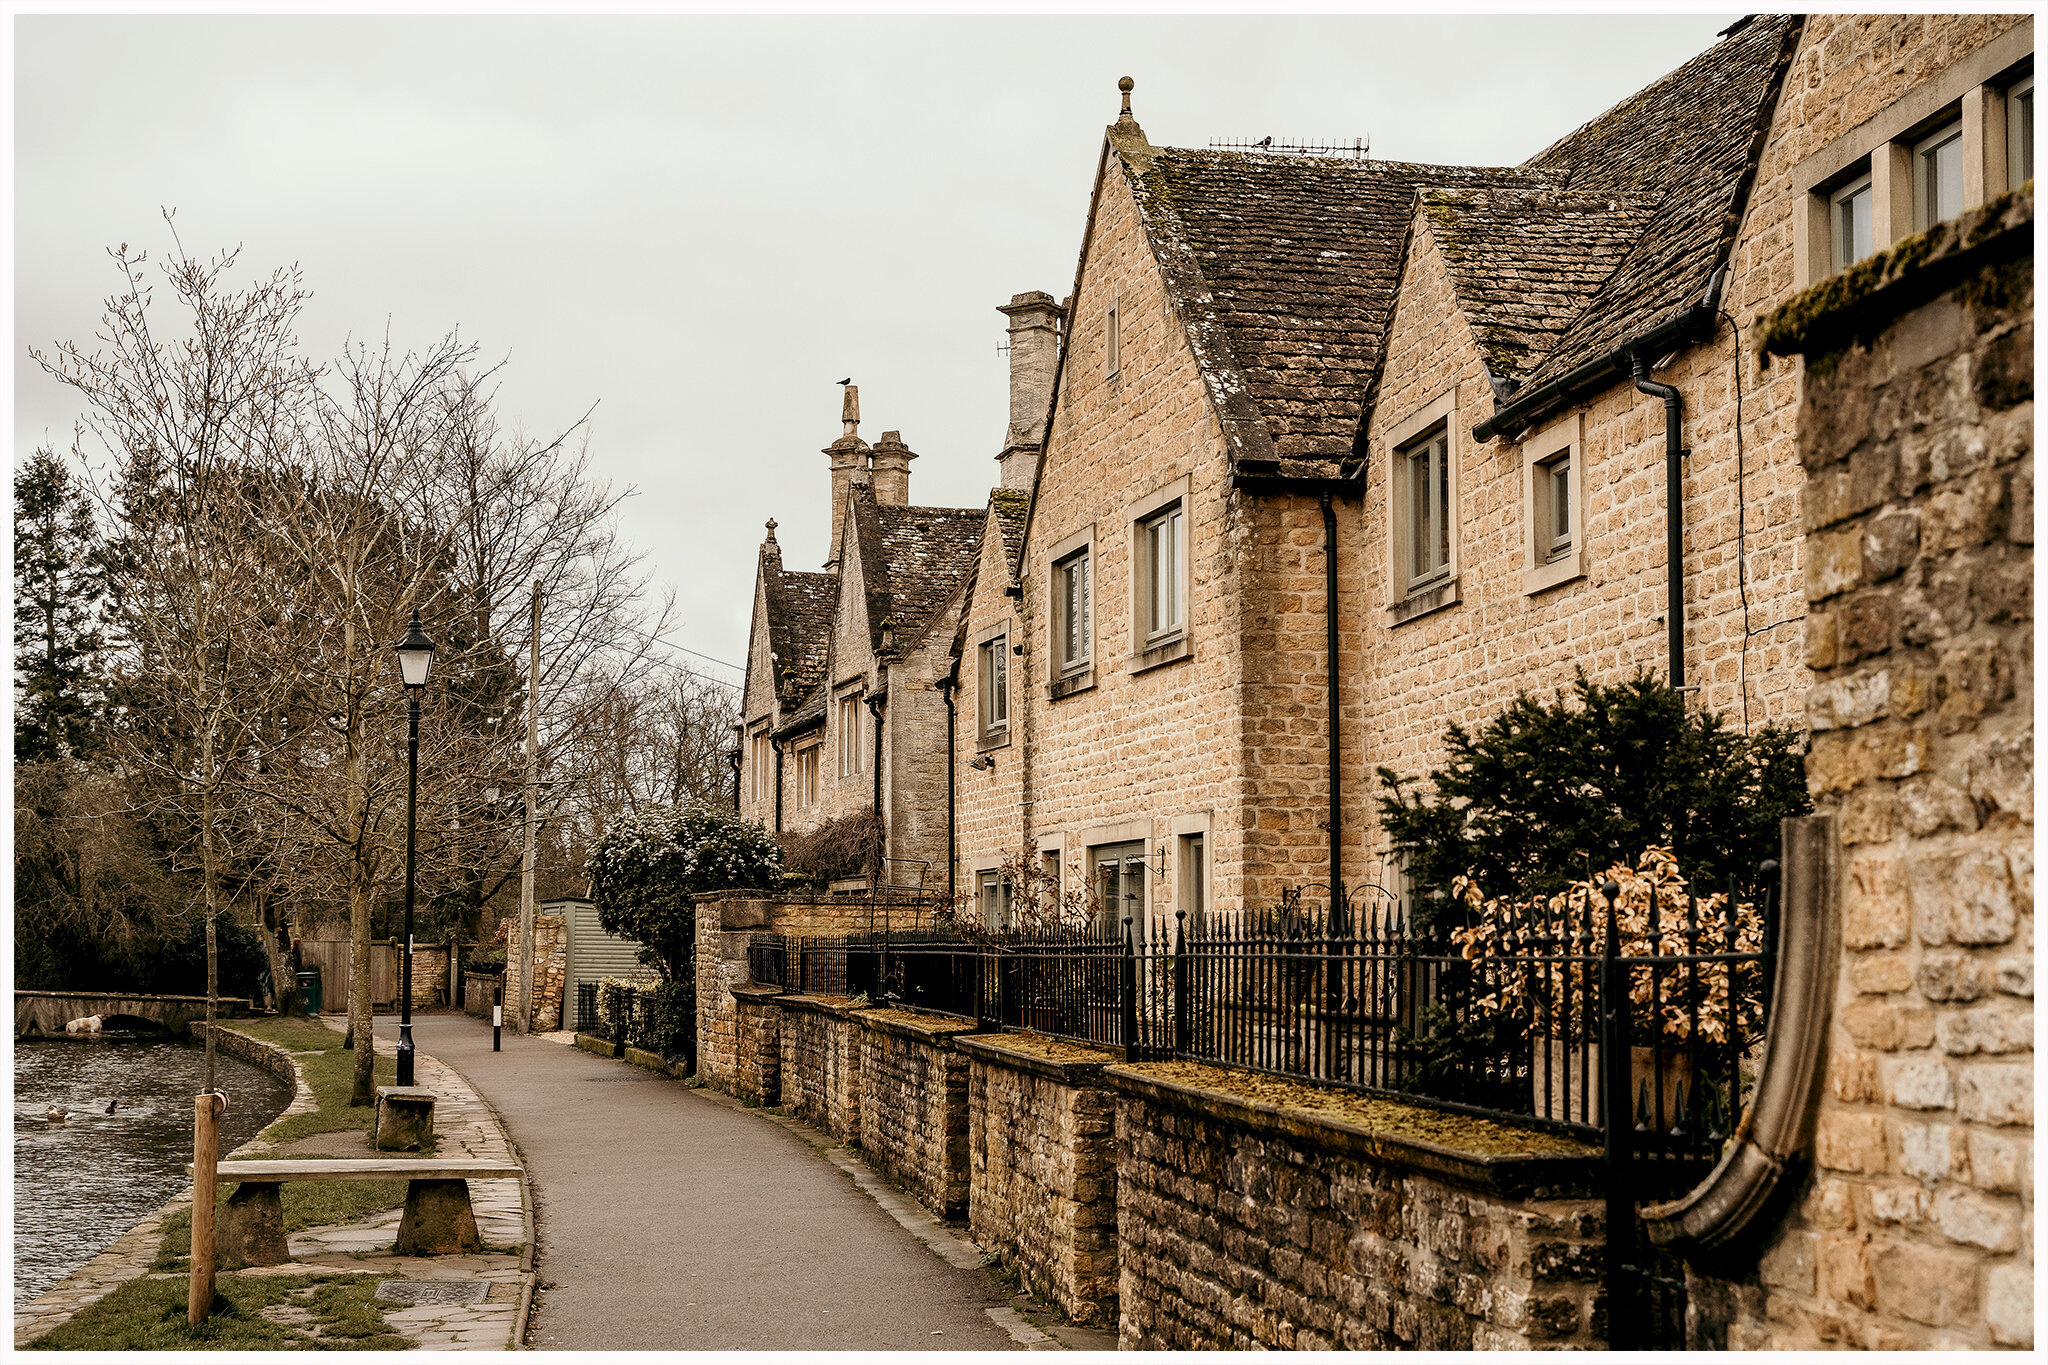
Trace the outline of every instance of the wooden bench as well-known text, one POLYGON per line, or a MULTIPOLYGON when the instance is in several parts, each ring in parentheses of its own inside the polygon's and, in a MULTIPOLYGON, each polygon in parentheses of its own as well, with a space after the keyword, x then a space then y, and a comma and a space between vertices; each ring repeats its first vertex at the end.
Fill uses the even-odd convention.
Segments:
POLYGON ((430 1255, 475 1252, 483 1247, 467 1188, 469 1179, 518 1178, 524 1168, 512 1163, 470 1159, 268 1159, 219 1162, 218 1180, 240 1184, 221 1209, 218 1224, 219 1258, 259 1266, 281 1264, 291 1259, 284 1232, 279 1186, 286 1181, 345 1181, 408 1180, 408 1190, 394 1251, 400 1255, 430 1255))

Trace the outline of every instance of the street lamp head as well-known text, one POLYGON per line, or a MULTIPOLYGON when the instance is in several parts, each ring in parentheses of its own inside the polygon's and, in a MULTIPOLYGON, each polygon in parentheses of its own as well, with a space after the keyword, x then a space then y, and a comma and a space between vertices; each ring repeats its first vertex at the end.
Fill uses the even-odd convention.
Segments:
POLYGON ((436 645, 423 631, 418 611, 414 609, 407 633, 394 647, 398 657, 404 686, 413 689, 422 688, 425 684, 436 645))

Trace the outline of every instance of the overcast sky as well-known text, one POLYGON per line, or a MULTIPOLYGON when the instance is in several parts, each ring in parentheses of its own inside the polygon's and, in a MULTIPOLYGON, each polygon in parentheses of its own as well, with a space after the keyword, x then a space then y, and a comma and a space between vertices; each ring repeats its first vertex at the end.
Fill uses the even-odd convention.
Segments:
POLYGON ((982 506, 1008 415, 1001 303, 1027 288, 1069 293, 1102 129, 1117 114, 1117 77, 1135 77, 1134 112, 1154 144, 1202 147, 1213 139, 1368 140, 1375 156, 1425 163, 1514 164, 1708 46, 1733 16, 1491 17, 1452 18, 1064 18, 24 17, 16 19, 16 463, 48 435, 67 441, 76 407, 26 359, 26 346, 89 336, 116 281, 106 247, 168 245, 159 207, 176 207, 180 236, 195 254, 240 243, 247 276, 296 261, 315 295, 300 333, 317 356, 388 326, 401 345, 421 347, 453 328, 503 362, 500 413, 531 432, 560 429, 595 405, 589 439, 598 470, 635 490, 622 524, 681 602, 676 642, 725 661, 743 659, 756 545, 771 514, 790 567, 817 568, 827 549, 828 476, 821 448, 837 436, 841 376, 860 383, 866 438, 897 428, 915 451, 913 502, 982 506))

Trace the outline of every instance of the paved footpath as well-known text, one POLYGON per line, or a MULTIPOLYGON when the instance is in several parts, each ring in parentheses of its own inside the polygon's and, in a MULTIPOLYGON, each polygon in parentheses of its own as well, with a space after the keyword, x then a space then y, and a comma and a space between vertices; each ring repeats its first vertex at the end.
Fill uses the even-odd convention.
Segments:
POLYGON ((502 1053, 492 1054, 490 1026, 462 1014, 439 1013, 414 1019, 416 1045, 462 1073, 500 1115, 526 1165, 536 1196, 540 1282, 525 1346, 534 1349, 1017 1349, 1018 1341, 998 1323, 1010 1301, 986 1271, 948 1265, 794 1133, 651 1072, 540 1039, 505 1034, 502 1053))

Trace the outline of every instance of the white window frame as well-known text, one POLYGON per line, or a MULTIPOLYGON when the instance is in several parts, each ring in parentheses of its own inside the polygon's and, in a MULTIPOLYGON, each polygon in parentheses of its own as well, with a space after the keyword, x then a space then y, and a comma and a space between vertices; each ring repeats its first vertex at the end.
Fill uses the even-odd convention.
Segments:
POLYGON ((976 644, 977 733, 983 748, 1007 742, 1009 737, 1010 661, 1009 625, 1005 623, 982 632, 976 644))
POLYGON ((1064 677, 1087 670, 1093 662, 1093 567, 1092 544, 1084 546, 1055 561, 1052 567, 1055 642, 1054 663, 1057 676, 1064 677), (1077 572, 1080 577, 1079 622, 1074 621, 1075 607, 1070 589, 1073 577, 1077 572))
MULTIPOLYGON (((1193 637, 1192 620, 1193 611, 1191 539, 1192 506, 1190 478, 1183 476, 1129 505, 1125 511, 1130 559, 1127 608, 1130 614, 1130 671, 1137 672, 1190 657, 1193 637), (1166 517, 1177 517, 1178 529, 1172 549, 1176 579, 1174 598, 1178 619, 1176 623, 1156 628, 1150 615, 1153 586, 1150 565, 1151 529, 1166 517)), ((1095 598, 1100 600, 1099 570, 1095 598)))
POLYGON ((1828 196, 1828 214, 1831 257, 1835 273, 1846 269, 1877 251, 1875 222, 1876 194, 1871 173, 1867 171, 1828 196), (1871 215, 1872 233, 1870 250, 1859 255, 1855 254, 1853 212, 1849 202, 1861 194, 1869 198, 1868 210, 1871 215))
POLYGON ((1100 620, 1099 601, 1101 565, 1095 551, 1095 526, 1092 522, 1053 544, 1047 554, 1046 599, 1049 603, 1046 681, 1048 698, 1055 700, 1094 686, 1096 658, 1094 644, 1100 620), (1085 656, 1073 660, 1063 659, 1067 618, 1062 569, 1078 559, 1086 559, 1088 578, 1088 617, 1081 635, 1085 656))
POLYGON ((861 691, 854 691, 836 696, 834 722, 837 733, 840 778, 858 777, 863 771, 862 750, 861 691))
POLYGON ((1465 424, 1458 420, 1455 385, 1391 427, 1383 440, 1388 621, 1395 625, 1460 601, 1461 511, 1465 424), (1447 562, 1420 582, 1412 572, 1413 552, 1408 455, 1426 438, 1436 435, 1439 427, 1444 441, 1449 513, 1447 562))
POLYGON ((1178 637, 1186 629, 1185 590, 1186 509, 1177 501, 1153 513, 1136 524, 1140 570, 1140 623, 1145 647, 1149 649, 1178 637), (1162 579, 1170 580, 1162 587, 1162 579))
POLYGON ((1584 576, 1587 561, 1584 504, 1583 412, 1574 411, 1522 441, 1523 570, 1522 593, 1529 596, 1584 576), (1570 461, 1565 481, 1570 538, 1568 547, 1559 552, 1552 545, 1549 489, 1544 482, 1548 472, 1560 458, 1570 461))
POLYGON ((976 912, 986 930, 1001 931, 1011 927, 1013 888, 1000 867, 976 869, 976 912))
POLYGON ((1913 219, 1915 231, 1923 231, 1939 223, 1960 215, 1967 205, 1968 195, 1963 191, 1964 176, 1965 141, 1963 121, 1960 115, 1915 141, 1912 147, 1913 184, 1913 219), (1935 179, 1933 159, 1937 153, 1952 145, 1957 163, 1957 204, 1953 212, 1940 212, 1935 202, 1938 186, 1935 179))

